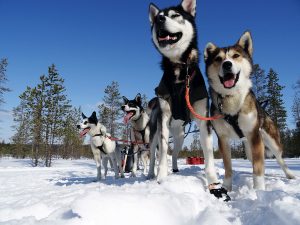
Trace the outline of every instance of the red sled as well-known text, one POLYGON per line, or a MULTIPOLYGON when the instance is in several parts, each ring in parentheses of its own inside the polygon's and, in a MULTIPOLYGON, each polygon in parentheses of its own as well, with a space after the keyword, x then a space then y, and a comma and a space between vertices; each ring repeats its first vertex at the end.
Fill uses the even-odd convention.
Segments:
POLYGON ((186 162, 186 164, 191 165, 195 165, 204 164, 204 158, 202 157, 187 157, 186 162))

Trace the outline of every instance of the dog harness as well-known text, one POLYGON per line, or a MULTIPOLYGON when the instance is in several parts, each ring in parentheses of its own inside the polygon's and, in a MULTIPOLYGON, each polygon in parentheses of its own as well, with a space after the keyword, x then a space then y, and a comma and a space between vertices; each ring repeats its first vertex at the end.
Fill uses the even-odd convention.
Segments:
MULTIPOLYGON (((223 120, 224 119, 229 125, 231 125, 235 132, 239 137, 241 139, 245 137, 242 131, 239 126, 238 122, 239 112, 235 115, 231 115, 223 113, 223 106, 222 101, 220 103, 219 100, 220 98, 221 100, 224 98, 220 95, 222 94, 218 94, 217 99, 218 104, 218 109, 224 116, 223 120)), ((249 93, 255 101, 255 103, 257 110, 259 123, 259 127, 261 128, 263 124, 264 118, 265 120, 266 113, 259 102, 256 99, 254 92, 251 89, 249 93)))
MULTIPOLYGON (((173 64, 172 69, 166 69, 160 82, 158 87, 155 88, 155 92, 157 96, 162 97, 170 103, 171 107, 172 116, 177 120, 178 119, 185 121, 186 124, 191 120, 188 107, 187 107, 185 99, 185 94, 186 86, 185 82, 187 70, 188 69, 186 64, 173 64), (180 76, 176 77, 173 70, 177 68, 176 67, 180 69, 180 76)), ((197 101, 208 97, 208 95, 203 77, 200 70, 198 66, 195 66, 193 71, 188 71, 189 74, 193 74, 190 80, 190 98, 191 104, 197 101)))
MULTIPOLYGON (((104 151, 103 144, 101 146, 97 146, 97 147, 102 153, 106 155, 107 153, 104 151)), ((100 136, 104 136, 102 135, 104 134, 100 133, 95 135, 92 137, 100 136)), ((100 132, 101 132, 101 131, 100 130, 100 132)))

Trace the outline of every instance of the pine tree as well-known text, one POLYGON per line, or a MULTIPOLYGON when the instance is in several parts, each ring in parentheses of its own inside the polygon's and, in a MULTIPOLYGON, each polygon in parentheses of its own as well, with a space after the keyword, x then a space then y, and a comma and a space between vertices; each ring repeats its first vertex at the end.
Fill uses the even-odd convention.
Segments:
POLYGON ((26 143, 24 141, 18 140, 19 136, 26 135, 21 132, 25 131, 30 139, 32 146, 32 157, 34 166, 38 165, 41 158, 45 159, 45 166, 51 166, 54 146, 56 144, 61 144, 63 133, 65 126, 65 120, 71 106, 69 101, 65 93, 64 80, 59 75, 54 64, 48 68, 48 75, 42 75, 40 78, 40 83, 36 86, 32 88, 28 87, 20 96, 21 103, 14 111, 16 119, 14 142, 26 143))
POLYGON ((141 98, 142 100, 142 106, 145 110, 148 106, 148 99, 146 95, 147 94, 142 94, 141 98))
POLYGON ((5 87, 5 83, 7 82, 6 72, 8 63, 7 60, 8 59, 1 59, 0 62, 0 107, 5 101, 3 96, 5 92, 9 92, 10 90, 9 88, 5 87))
MULTIPOLYGON (((122 107, 122 98, 119 91, 119 86, 118 82, 114 81, 109 85, 107 86, 105 90, 105 94, 103 98, 103 104, 99 106, 98 107, 100 111, 100 116, 104 111, 103 112, 104 108, 107 115, 107 118, 105 114, 105 119, 106 121, 107 119, 107 129, 111 134, 112 136, 121 135, 119 131, 121 130, 120 128, 123 124, 117 121, 122 117, 121 105, 122 107), (104 104, 106 108, 103 107, 104 104)), ((103 121, 104 119, 103 119, 104 115, 102 115, 102 119, 103 121)))
POLYGON ((296 130, 295 128, 295 134, 296 132, 299 137, 300 135, 300 80, 298 80, 294 88, 295 88, 295 94, 292 109, 292 114, 294 118, 296 130))
POLYGON ((251 75, 251 78, 253 86, 252 89, 256 97, 259 102, 263 102, 263 101, 267 100, 267 82, 265 72, 264 70, 260 68, 259 64, 255 64, 254 63, 253 68, 251 75))
POLYGON ((63 150, 61 156, 66 159, 71 157, 74 158, 79 158, 80 156, 80 150, 82 147, 83 141, 79 136, 78 132, 77 127, 76 127, 79 123, 81 119, 81 108, 76 108, 74 107, 68 111, 65 121, 64 129, 62 139, 63 137, 63 150))
POLYGON ((19 106, 14 108, 13 111, 13 116, 15 125, 11 127, 17 132, 11 138, 13 143, 15 144, 15 148, 13 153, 13 157, 19 157, 24 158, 29 154, 25 151, 27 151, 27 147, 30 143, 32 140, 31 129, 32 129, 30 125, 31 125, 30 120, 31 122, 31 115, 28 109, 23 101, 22 100, 19 106))
POLYGON ((287 113, 284 107, 283 97, 282 90, 285 88, 279 84, 279 81, 278 74, 271 68, 268 74, 267 75, 267 96, 269 100, 269 103, 266 109, 266 110, 279 129, 282 134, 286 128, 286 123, 287 113))
POLYGON ((45 100, 45 83, 42 82, 33 88, 27 87, 27 89, 19 96, 21 100, 21 104, 24 109, 30 116, 27 119, 29 120, 19 124, 27 125, 26 129, 29 129, 31 134, 32 150, 32 160, 33 166, 37 166, 39 163, 39 159, 42 155, 43 141, 43 112, 45 100))
POLYGON ((110 111, 108 107, 104 104, 102 102, 102 104, 98 106, 99 112, 99 122, 105 126, 105 127, 109 127, 109 119, 110 111))
POLYGON ((45 165, 49 167, 51 166, 52 157, 54 144, 61 142, 60 137, 62 136, 64 129, 65 118, 70 108, 70 102, 67 98, 65 92, 66 90, 64 86, 64 79, 60 77, 56 68, 53 63, 48 69, 48 75, 40 78, 44 80, 46 86, 45 115, 45 136, 46 152, 45 165))

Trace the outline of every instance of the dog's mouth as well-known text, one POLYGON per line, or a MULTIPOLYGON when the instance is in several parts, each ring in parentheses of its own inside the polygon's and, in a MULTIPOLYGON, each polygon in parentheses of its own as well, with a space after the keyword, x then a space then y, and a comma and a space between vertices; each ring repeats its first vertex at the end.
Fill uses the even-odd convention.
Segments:
POLYGON ((223 84, 224 88, 230 89, 231 88, 235 87, 235 86, 239 79, 240 72, 236 73, 238 74, 228 73, 226 73, 223 77, 219 76, 220 82, 223 84))
POLYGON ((136 111, 132 110, 130 111, 125 111, 124 122, 126 125, 130 120, 136 113, 136 111))
POLYGON ((80 132, 80 138, 84 137, 89 131, 91 128, 89 127, 85 128, 80 132))
POLYGON ((165 30, 161 29, 160 28, 157 32, 157 39, 160 46, 164 46, 171 45, 176 43, 180 40, 182 36, 182 32, 172 33, 169 32, 165 30))

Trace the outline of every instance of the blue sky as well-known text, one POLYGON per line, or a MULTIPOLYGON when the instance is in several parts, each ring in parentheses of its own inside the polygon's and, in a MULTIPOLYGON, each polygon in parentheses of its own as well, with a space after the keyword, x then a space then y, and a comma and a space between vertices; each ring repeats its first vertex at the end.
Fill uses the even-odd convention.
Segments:
MULTIPOLYGON (((1 112, 0 139, 8 140, 12 133, 11 127, 12 123, 11 109, 19 104, 18 96, 25 90, 26 86, 36 85, 40 75, 47 73, 47 67, 54 62, 65 81, 68 96, 74 106, 81 106, 87 115, 97 109, 97 105, 102 99, 105 87, 113 81, 119 81, 121 94, 133 99, 137 92, 144 93, 150 98, 154 96, 153 90, 158 83, 162 75, 159 65, 160 57, 151 41, 150 28, 148 13, 149 0, 124 1, 40 0, 0 0, 0 19, 1 23, 0 46, 0 58, 8 58, 9 64, 7 74, 9 81, 6 85, 13 90, 5 95, 6 104, 2 106, 7 112, 1 112)), ((293 121, 291 115, 291 109, 294 93, 292 86, 300 77, 300 64, 299 60, 300 44, 300 1, 296 0, 251 1, 233 0, 197 0, 197 21, 199 48, 202 53, 207 42, 211 41, 220 46, 225 46, 235 43, 245 30, 251 30, 254 41, 254 62, 260 64, 267 72, 271 66, 279 75, 280 83, 286 87, 283 92, 286 108, 288 112, 288 125, 293 128, 293 121)), ((181 3, 176 0, 152 0, 160 8, 181 3)), ((201 56, 201 68, 204 73, 204 64, 201 56)))

